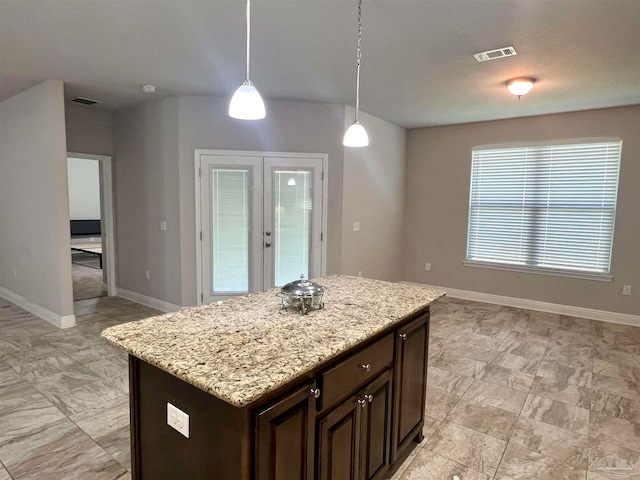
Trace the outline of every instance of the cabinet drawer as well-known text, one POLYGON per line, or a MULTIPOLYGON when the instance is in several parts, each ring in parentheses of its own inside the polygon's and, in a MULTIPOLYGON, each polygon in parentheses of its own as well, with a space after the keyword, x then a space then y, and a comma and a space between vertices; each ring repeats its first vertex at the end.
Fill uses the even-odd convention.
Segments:
POLYGON ((393 362, 394 349, 394 335, 391 333, 386 336, 342 361, 319 375, 322 388, 322 409, 331 405, 338 400, 351 394, 359 387, 374 378, 393 362))

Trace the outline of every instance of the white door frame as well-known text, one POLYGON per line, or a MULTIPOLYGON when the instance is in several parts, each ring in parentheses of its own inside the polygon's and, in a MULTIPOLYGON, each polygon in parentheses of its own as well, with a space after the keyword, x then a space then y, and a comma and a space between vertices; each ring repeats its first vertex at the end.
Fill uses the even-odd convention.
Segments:
POLYGON ((327 183, 328 177, 328 154, 316 153, 277 152, 263 151, 245 151, 225 150, 203 149, 194 149, 195 208, 195 228, 194 237, 196 244, 196 267, 197 305, 202 305, 203 288, 202 279, 202 250, 201 233, 202 229, 201 210, 201 155, 229 156, 249 156, 262 157, 299 158, 318 158, 322 159, 323 178, 322 179, 322 200, 323 204, 322 219, 322 233, 323 239, 321 243, 321 276, 326 275, 327 241, 327 227, 328 207, 327 209, 328 195, 327 183))
POLYGON ((107 280, 107 292, 108 296, 117 296, 116 277, 115 246, 114 213, 113 178, 112 161, 112 157, 108 156, 71 152, 67 152, 67 158, 71 158, 95 160, 99 161, 100 167, 100 178, 102 194, 101 199, 101 214, 103 215, 101 228, 103 240, 103 268, 106 264, 107 280))

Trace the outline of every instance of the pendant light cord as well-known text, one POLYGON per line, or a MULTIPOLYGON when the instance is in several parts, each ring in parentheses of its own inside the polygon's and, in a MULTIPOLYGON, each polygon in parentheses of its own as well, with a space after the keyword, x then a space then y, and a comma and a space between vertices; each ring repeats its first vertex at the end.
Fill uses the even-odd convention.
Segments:
POLYGON ((356 57, 357 61, 356 82, 356 95, 355 118, 355 122, 359 121, 359 107, 360 101, 359 97, 360 89, 360 76, 361 54, 362 23, 361 19, 362 13, 362 8, 363 0, 359 0, 358 7, 358 14, 357 18, 358 24, 358 29, 357 52, 356 57))
POLYGON ((250 78, 250 49, 251 27, 251 13, 250 0, 247 0, 246 17, 246 21, 247 25, 246 32, 247 39, 246 40, 246 79, 249 80, 250 78))

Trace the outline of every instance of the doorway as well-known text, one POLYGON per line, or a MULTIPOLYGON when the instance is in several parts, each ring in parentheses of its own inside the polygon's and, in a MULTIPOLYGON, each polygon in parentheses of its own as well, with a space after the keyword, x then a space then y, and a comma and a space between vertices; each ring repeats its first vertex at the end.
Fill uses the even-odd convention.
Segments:
POLYGON ((309 278, 324 275, 326 252, 324 233, 326 226, 326 155, 253 152, 227 152, 196 150, 196 208, 198 244, 197 252, 199 303, 209 303, 238 295, 261 291, 299 279, 301 274, 309 278))
POLYGON ((111 158, 104 156, 74 153, 67 153, 69 193, 70 232, 71 233, 70 258, 72 266, 73 290, 74 302, 102 296, 116 296, 113 218, 113 200, 111 158))

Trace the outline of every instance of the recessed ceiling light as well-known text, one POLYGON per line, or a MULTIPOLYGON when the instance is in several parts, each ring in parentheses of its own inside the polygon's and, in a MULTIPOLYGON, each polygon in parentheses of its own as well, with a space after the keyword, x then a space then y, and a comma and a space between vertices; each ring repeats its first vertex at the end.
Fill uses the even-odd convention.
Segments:
POLYGON ((153 85, 149 84, 146 84, 141 86, 143 92, 148 93, 155 93, 156 89, 157 88, 153 85))

